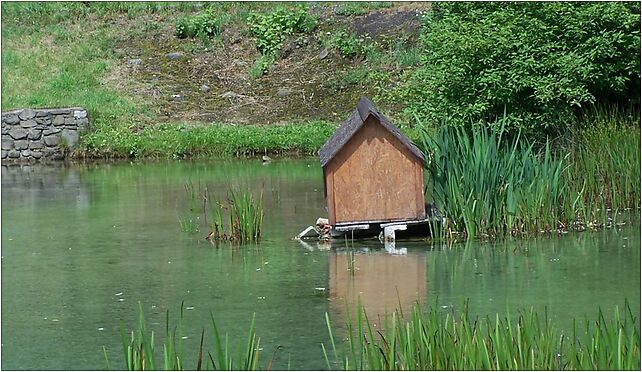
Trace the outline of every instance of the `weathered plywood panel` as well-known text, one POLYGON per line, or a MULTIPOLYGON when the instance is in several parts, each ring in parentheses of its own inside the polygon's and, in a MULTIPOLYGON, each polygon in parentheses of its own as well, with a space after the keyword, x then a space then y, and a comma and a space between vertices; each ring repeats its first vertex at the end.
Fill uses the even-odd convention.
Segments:
POLYGON ((333 199, 331 223, 386 220, 421 219, 425 217, 423 193, 422 163, 396 138, 370 117, 363 126, 337 154, 327 166, 326 183, 330 187, 329 179, 331 178, 333 199))

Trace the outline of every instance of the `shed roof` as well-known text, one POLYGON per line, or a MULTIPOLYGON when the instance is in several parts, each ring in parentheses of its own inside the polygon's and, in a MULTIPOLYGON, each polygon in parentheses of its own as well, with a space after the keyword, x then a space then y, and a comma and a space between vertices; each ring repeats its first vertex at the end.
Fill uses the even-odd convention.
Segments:
POLYGON ((373 102, 367 98, 363 97, 359 101, 356 108, 351 115, 335 132, 318 151, 321 166, 325 167, 330 161, 364 124, 370 115, 377 119, 381 125, 402 143, 409 151, 423 162, 425 162, 422 152, 383 115, 375 108, 373 102))

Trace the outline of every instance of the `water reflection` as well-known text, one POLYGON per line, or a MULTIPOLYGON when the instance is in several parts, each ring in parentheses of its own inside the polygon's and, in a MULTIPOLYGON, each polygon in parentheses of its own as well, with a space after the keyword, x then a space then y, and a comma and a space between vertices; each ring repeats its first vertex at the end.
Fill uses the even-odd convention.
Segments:
POLYGON ((427 268, 425 251, 409 251, 404 247, 396 248, 394 252, 374 245, 365 246, 360 245, 352 250, 335 250, 328 256, 329 278, 329 295, 331 312, 340 318, 345 312, 346 304, 348 309, 355 309, 356 305, 360 302, 369 316, 374 319, 400 308, 404 310, 411 308, 413 304, 425 301, 427 284, 426 275, 427 268))
POLYGON ((195 351, 202 328, 210 323, 210 310, 223 331, 244 338, 252 315, 256 314, 256 328, 267 356, 282 345, 273 369, 317 369, 325 367, 319 344, 328 342, 324 314, 328 312, 335 327, 341 328, 348 309, 361 300, 372 320, 401 306, 405 310, 417 301, 425 305, 460 306, 468 299, 475 316, 533 307, 539 311, 546 307, 554 320, 595 315, 598 306, 608 310, 628 298, 639 317, 640 301, 640 224, 618 231, 576 234, 493 244, 476 242, 468 245, 432 246, 424 241, 399 241, 391 246, 375 241, 321 243, 292 241, 292 237, 324 214, 323 181, 316 158, 290 161, 276 160, 265 166, 259 160, 45 167, 2 168, 2 369, 103 369, 103 344, 115 361, 120 361, 119 320, 128 328, 135 327, 139 300, 147 307, 149 326, 163 336, 165 311, 169 308, 174 316, 184 300, 186 307, 186 350, 195 351), (213 195, 222 199, 230 187, 248 187, 255 193, 263 192, 265 211, 265 239, 255 246, 212 246, 203 239, 205 233, 181 234, 176 215, 186 209, 185 181, 208 186, 213 195))
POLYGON ((46 166, 41 164, 27 165, 2 165, 1 169, 2 175, 2 194, 11 196, 4 201, 13 204, 18 205, 22 208, 36 209, 43 201, 58 202, 63 203, 68 206, 73 206, 78 210, 87 210, 91 203, 91 195, 78 168, 72 167, 57 163, 55 166, 51 165, 46 166))

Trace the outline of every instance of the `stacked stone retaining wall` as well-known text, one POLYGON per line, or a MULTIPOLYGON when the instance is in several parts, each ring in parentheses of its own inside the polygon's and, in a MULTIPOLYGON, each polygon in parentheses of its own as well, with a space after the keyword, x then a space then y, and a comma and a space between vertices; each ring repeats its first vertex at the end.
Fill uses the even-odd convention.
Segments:
POLYGON ((75 147, 81 133, 87 130, 88 126, 87 112, 84 108, 75 107, 71 108, 51 109, 24 109, 1 113, 1 124, 2 135, 1 144, 1 154, 2 162, 16 161, 21 162, 30 162, 48 159, 53 160, 63 159, 68 152, 75 147))

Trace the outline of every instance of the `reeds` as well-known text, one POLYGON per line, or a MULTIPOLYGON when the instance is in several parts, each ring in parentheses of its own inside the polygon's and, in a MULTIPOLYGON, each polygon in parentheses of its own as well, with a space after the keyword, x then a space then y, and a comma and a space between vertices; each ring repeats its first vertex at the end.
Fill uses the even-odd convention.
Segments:
POLYGON ((189 233, 195 233, 201 231, 201 222, 203 221, 206 227, 210 229, 207 239, 214 242, 225 241, 247 242, 258 241, 261 237, 264 213, 263 208, 263 196, 262 191, 257 199, 248 189, 236 190, 232 189, 228 190, 227 199, 222 202, 211 196, 207 185, 202 188, 199 181, 197 190, 191 180, 185 184, 186 197, 189 210, 183 215, 178 217, 181 231, 189 233), (201 212, 203 217, 201 220, 201 212))
POLYGON ((588 115, 587 119, 594 127, 573 133, 575 140, 570 143, 569 148, 571 165, 565 181, 572 193, 582 195, 577 203, 584 206, 585 211, 578 217, 578 224, 589 227, 612 223, 618 211, 640 208, 641 175, 640 150, 641 146, 639 116, 618 112, 597 111, 588 115))
POLYGON ((460 127, 441 126, 437 132, 431 135, 422 130, 422 146, 427 159, 427 197, 433 200, 447 218, 447 228, 438 236, 445 238, 455 234, 464 238, 491 238, 508 235, 520 235, 612 226, 619 210, 640 207, 640 137, 639 126, 604 127, 576 134, 568 149, 553 149, 549 141, 537 148, 519 134, 511 138, 503 131, 503 118, 493 127, 501 129, 493 130, 482 126, 474 127, 470 132, 460 127))
MULTIPOLYGON (((215 370, 255 370, 259 369, 260 353, 260 340, 254 332, 254 316, 252 319, 246 344, 237 344, 235 353, 230 345, 230 339, 226 332, 222 338, 213 316, 211 314, 211 331, 214 349, 212 353, 204 349, 205 329, 202 330, 198 351, 194 357, 195 367, 189 367, 196 370, 210 369, 215 370)), ((121 324, 121 334, 126 370, 159 370, 161 366, 156 363, 159 351, 155 349, 155 335, 153 331, 148 332, 146 327, 143 307, 139 302, 139 318, 137 331, 131 331, 129 337, 124 331, 121 324)), ((162 347, 162 369, 167 370, 186 370, 184 354, 182 326, 183 322, 183 305, 181 304, 180 318, 177 325, 170 329, 169 322, 169 310, 166 314, 166 337, 162 347)), ((104 350, 107 368, 111 369, 106 350, 104 350)))
POLYGON ((256 200, 250 190, 229 190, 226 204, 216 200, 209 203, 209 210, 211 222, 211 231, 209 237, 210 241, 220 241, 224 240, 244 242, 258 241, 261 237, 264 213, 263 210, 263 196, 262 191, 256 200), (227 218, 223 218, 225 214, 227 218))
POLYGON ((334 355, 331 362, 324 345, 323 350, 328 369, 335 369, 339 366, 346 370, 573 370, 601 369, 616 370, 640 369, 640 342, 639 325, 626 302, 625 313, 622 317, 617 306, 612 320, 607 321, 601 309, 594 324, 587 320, 582 330, 575 326, 569 334, 554 328, 546 312, 542 318, 532 310, 518 314, 516 319, 511 319, 511 315, 479 318, 470 318, 466 305, 458 316, 454 311, 441 313, 433 307, 425 314, 417 304, 407 319, 402 312, 393 312, 391 318, 386 318, 384 330, 374 330, 363 308, 359 308, 356 322, 347 321, 348 337, 342 353, 338 355, 329 319, 326 313, 326 321, 334 355))
POLYGON ((496 132, 485 128, 474 129, 470 135, 462 128, 444 126, 433 136, 423 133, 422 138, 424 151, 428 155, 427 170, 431 187, 428 191, 429 196, 442 211, 455 231, 462 232, 469 238, 481 236, 493 237, 510 233, 519 233, 539 229, 556 229, 560 211, 556 203, 563 193, 561 178, 565 168, 564 159, 554 159, 548 143, 541 154, 537 154, 531 145, 524 144, 519 135, 511 140, 506 139, 503 129, 496 132))

